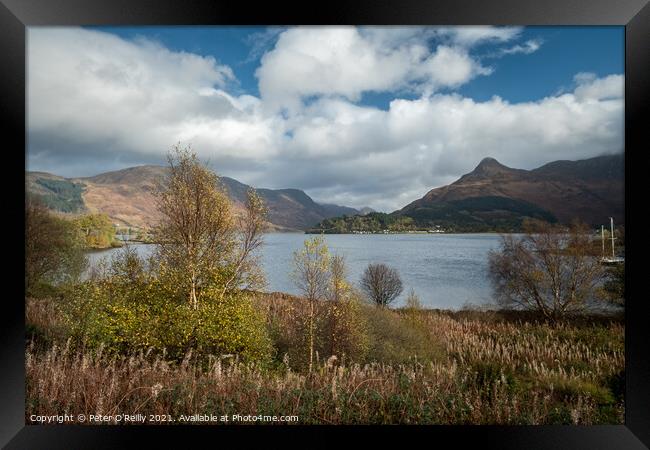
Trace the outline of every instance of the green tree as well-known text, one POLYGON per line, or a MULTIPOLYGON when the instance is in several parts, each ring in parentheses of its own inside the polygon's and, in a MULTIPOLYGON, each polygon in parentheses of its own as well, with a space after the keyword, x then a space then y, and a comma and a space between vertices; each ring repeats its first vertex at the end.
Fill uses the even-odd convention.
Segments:
POLYGON ((311 373, 313 367, 314 347, 315 325, 315 302, 326 298, 328 291, 330 255, 327 247, 322 236, 318 236, 304 241, 304 245, 302 249, 294 252, 293 257, 293 263, 294 267, 291 277, 296 285, 307 299, 309 303, 308 330, 309 366, 309 372, 311 373))
POLYGON ((106 248, 111 246, 115 240, 115 229, 109 217, 105 214, 88 214, 75 219, 75 224, 79 229, 84 239, 86 246, 90 248, 106 248))
POLYGON ((76 281, 86 268, 87 260, 83 250, 83 243, 75 223, 53 216, 39 200, 29 197, 26 201, 25 216, 25 287, 27 296, 35 294, 38 287, 44 284, 56 284, 67 281, 76 281))
POLYGON ((261 244, 266 211, 262 201, 253 190, 249 191, 244 213, 238 219, 234 213, 232 204, 218 178, 205 164, 200 162, 190 147, 182 148, 178 145, 168 154, 169 172, 156 193, 157 205, 162 218, 152 234, 158 246, 158 256, 162 273, 184 294, 193 308, 197 310, 202 292, 208 288, 217 289, 221 298, 227 293, 246 287, 253 287, 263 283, 255 252, 261 244))

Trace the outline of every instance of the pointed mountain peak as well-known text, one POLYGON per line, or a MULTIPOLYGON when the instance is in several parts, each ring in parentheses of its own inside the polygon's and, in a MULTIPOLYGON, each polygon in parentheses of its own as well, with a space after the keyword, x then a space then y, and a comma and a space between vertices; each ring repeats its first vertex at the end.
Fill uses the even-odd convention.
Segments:
POLYGON ((476 174, 480 174, 489 175, 500 173, 509 172, 513 170, 497 161, 495 158, 487 157, 482 159, 480 163, 475 168, 472 173, 476 174))
POLYGON ((494 158, 490 157, 484 157, 477 166, 476 168, 489 167, 505 167, 494 158))
POLYGON ((457 184, 472 180, 472 181, 490 179, 496 177, 501 178, 505 176, 517 176, 515 175, 526 173, 527 171, 519 169, 514 169, 506 166, 497 161, 495 158, 487 157, 480 161, 480 162, 474 169, 474 170, 464 175, 458 180, 451 184, 457 184))

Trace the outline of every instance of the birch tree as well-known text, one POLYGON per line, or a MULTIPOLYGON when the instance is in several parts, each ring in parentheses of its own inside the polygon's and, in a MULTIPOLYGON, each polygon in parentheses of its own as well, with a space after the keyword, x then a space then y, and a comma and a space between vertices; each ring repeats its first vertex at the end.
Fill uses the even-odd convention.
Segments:
POLYGON ((330 279, 329 273, 330 263, 330 258, 329 251, 324 241, 323 237, 319 236, 305 241, 302 249, 294 252, 293 259, 294 269, 291 275, 292 279, 309 303, 308 330, 309 371, 311 374, 313 367, 315 323, 315 302, 327 297, 330 279))
POLYGON ((177 289, 183 290, 191 306, 197 310, 202 290, 209 286, 218 286, 222 297, 229 291, 252 286, 259 277, 259 269, 254 253, 262 243, 265 209, 262 201, 253 190, 249 191, 244 213, 237 217, 230 199, 216 174, 200 161, 190 147, 182 148, 177 145, 168 155, 169 173, 160 185, 156 193, 157 206, 161 219, 153 234, 158 247, 158 255, 162 271, 171 274, 177 289))

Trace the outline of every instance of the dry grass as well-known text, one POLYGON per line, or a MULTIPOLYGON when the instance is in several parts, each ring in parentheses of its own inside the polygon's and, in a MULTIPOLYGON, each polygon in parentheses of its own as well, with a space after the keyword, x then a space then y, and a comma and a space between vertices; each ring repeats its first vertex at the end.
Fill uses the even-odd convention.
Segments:
MULTIPOLYGON (((374 424, 378 423, 435 424, 536 424, 559 423, 587 424, 623 422, 622 378, 624 366, 623 325, 615 321, 592 324, 548 324, 497 319, 488 315, 417 311, 417 318, 431 344, 443 349, 443 354, 431 359, 416 355, 409 361, 401 364, 366 361, 341 363, 341 358, 321 357, 312 375, 295 371, 287 363, 269 367, 213 357, 198 359, 189 354, 180 365, 143 353, 119 357, 108 357, 100 352, 76 351, 64 342, 43 348, 33 344, 27 347, 27 414, 138 414, 229 414, 298 415, 300 424, 374 424)), ((288 324, 304 311, 297 299, 275 295, 260 302, 260 307, 278 323, 288 324)), ((28 302, 27 319, 35 328, 52 326, 42 305, 28 302)), ((399 321, 407 313, 388 311, 388 315, 399 321)), ((373 309, 364 309, 365 314, 372 314, 373 309)))

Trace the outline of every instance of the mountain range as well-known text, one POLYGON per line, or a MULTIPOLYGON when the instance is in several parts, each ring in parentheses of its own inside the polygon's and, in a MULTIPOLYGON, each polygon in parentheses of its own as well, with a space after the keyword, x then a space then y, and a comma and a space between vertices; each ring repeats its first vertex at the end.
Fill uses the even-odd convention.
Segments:
POLYGON ((326 219, 308 231, 313 232, 329 232, 333 233, 363 231, 377 232, 385 229, 396 231, 429 228, 440 228, 452 231, 520 231, 524 219, 530 218, 567 224, 576 219, 593 226, 608 223, 611 216, 619 226, 624 224, 624 154, 616 154, 575 161, 555 161, 532 170, 526 170, 507 167, 493 158, 485 158, 470 172, 448 185, 432 189, 421 198, 389 214, 372 213, 363 217, 359 216, 326 219))
MULTIPOLYGON (((430 190, 424 196, 389 214, 376 212, 370 208, 356 209, 344 206, 317 203, 300 189, 256 189, 269 208, 268 224, 276 231, 308 230, 314 232, 350 232, 359 229, 374 231, 393 226, 399 230, 434 227, 457 231, 517 231, 525 218, 534 218, 553 222, 568 223, 575 219, 597 226, 608 222, 610 216, 620 225, 624 225, 624 157, 622 153, 575 161, 555 161, 532 170, 526 170, 507 167, 493 158, 484 158, 474 169, 451 184, 430 190)), ((146 165, 80 178, 66 178, 43 172, 26 172, 26 187, 28 192, 40 196, 51 209, 64 213, 102 212, 106 214, 115 222, 124 225, 147 228, 158 220, 153 194, 156 181, 165 175, 167 168, 160 166, 146 165)), ((227 177, 219 177, 237 210, 243 208, 248 185, 227 177)))
POLYGON ((616 154, 575 161, 555 161, 532 170, 524 170, 507 167, 493 158, 484 158, 474 170, 449 185, 430 190, 422 197, 399 210, 398 214, 418 218, 438 219, 445 207, 458 206, 470 214, 474 213, 477 219, 489 222, 493 217, 510 212, 516 215, 539 215, 547 219, 554 219, 562 223, 569 223, 575 219, 594 225, 607 222, 610 216, 618 223, 624 224, 624 154, 616 154))
MULTIPOLYGON (((167 168, 161 166, 145 165, 100 174, 92 177, 66 178, 43 172, 26 172, 26 188, 28 193, 39 195, 52 210, 62 213, 75 214, 91 212, 107 214, 114 222, 124 226, 148 228, 159 219, 153 194, 157 181, 166 175, 167 168)), ((267 204, 269 210, 268 221, 271 228, 278 231, 291 231, 302 230, 330 217, 359 214, 364 212, 353 208, 331 204, 319 204, 300 189, 270 189, 258 188, 257 192, 267 204)), ((220 181, 234 204, 236 211, 243 207, 249 186, 229 177, 220 177, 220 181)))

